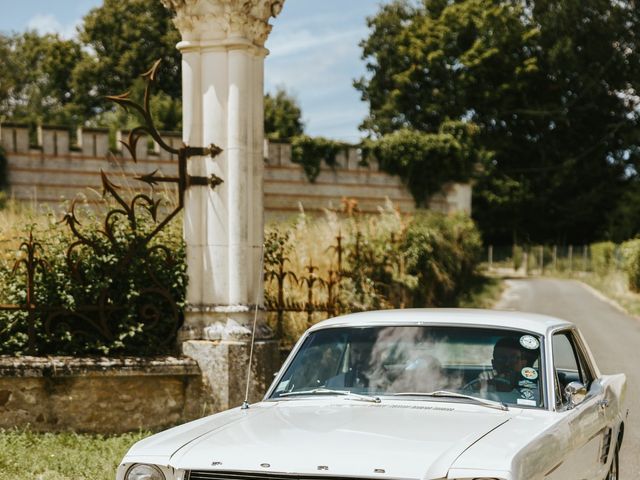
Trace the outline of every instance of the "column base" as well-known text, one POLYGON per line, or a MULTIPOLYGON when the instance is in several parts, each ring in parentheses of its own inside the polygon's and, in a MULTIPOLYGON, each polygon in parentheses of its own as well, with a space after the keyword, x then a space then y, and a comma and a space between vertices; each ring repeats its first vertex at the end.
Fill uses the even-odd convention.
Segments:
MULTIPOLYGON (((196 361, 200 368, 204 382, 211 395, 213 411, 218 412, 241 405, 245 398, 246 384, 255 311, 255 307, 247 306, 216 306, 212 307, 187 308, 185 312, 185 322, 178 334, 178 339, 182 353, 196 361)), ((257 322, 249 394, 249 403, 260 401, 272 381, 274 373, 280 368, 281 362, 278 341, 273 339, 273 333, 264 321, 264 312, 259 309, 257 322)))
MULTIPOLYGON (((247 374, 249 363, 250 342, 225 340, 216 341, 202 340, 188 340, 181 345, 183 354, 195 360, 198 364, 202 373, 203 379, 210 392, 212 403, 210 410, 217 412, 240 406, 245 398, 247 374)), ((255 341, 249 392, 249 403, 254 403, 261 400, 274 378, 274 373, 280 368, 280 360, 278 342, 274 340, 255 341)))
MULTIPOLYGON (((241 341, 250 340, 255 316, 255 306, 238 305, 230 306, 188 306, 185 310, 185 322, 178 332, 177 338, 178 344, 190 340, 236 340, 241 341)), ((264 310, 259 309, 257 313, 256 332, 256 340, 265 340, 273 338, 273 333, 264 321, 264 310)))

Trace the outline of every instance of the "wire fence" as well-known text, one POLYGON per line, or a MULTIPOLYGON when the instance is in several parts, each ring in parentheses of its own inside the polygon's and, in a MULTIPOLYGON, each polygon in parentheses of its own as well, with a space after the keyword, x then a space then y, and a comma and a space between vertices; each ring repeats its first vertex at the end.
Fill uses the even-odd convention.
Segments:
MULTIPOLYGON (((549 273, 595 272, 599 270, 599 261, 592 253, 591 245, 523 245, 500 246, 488 245, 485 250, 485 260, 487 269, 491 272, 511 273, 525 275, 542 275, 549 273)), ((621 247, 617 246, 613 251, 611 257, 607 262, 607 269, 624 271, 624 258, 621 247)))

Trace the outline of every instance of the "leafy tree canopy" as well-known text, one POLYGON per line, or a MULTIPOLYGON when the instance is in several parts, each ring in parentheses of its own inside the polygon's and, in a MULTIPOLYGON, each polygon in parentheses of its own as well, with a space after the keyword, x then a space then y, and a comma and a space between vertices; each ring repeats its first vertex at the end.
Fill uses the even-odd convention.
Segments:
POLYGON ((56 35, 49 34, 41 36, 34 32, 27 32, 20 35, 0 36, 0 56, 3 60, 3 68, 0 72, 0 118, 26 122, 68 123, 78 120, 78 111, 74 101, 76 93, 72 80, 72 73, 76 65, 85 56, 79 44, 71 40, 65 40, 56 35))
POLYGON ((74 72, 74 81, 78 95, 76 102, 82 106, 86 115, 92 115, 112 108, 112 104, 104 102, 104 96, 120 93, 130 90, 135 83, 140 81, 140 75, 149 69, 157 59, 162 59, 161 73, 158 78, 158 91, 173 99, 179 99, 181 94, 180 54, 175 45, 180 41, 179 33, 172 24, 171 14, 158 0, 104 0, 103 5, 93 9, 84 17, 82 25, 79 30, 79 41, 93 53, 84 57, 83 61, 78 64, 74 72))
POLYGON ((301 109, 297 101, 294 97, 287 93, 284 87, 278 87, 274 94, 266 93, 264 101, 264 123, 265 133, 268 138, 274 140, 289 140, 295 136, 304 134, 304 126, 301 118, 302 114, 301 109))
POLYGON ((417 2, 398 0, 382 7, 377 15, 369 19, 370 35, 361 45, 369 74, 355 83, 371 110, 361 127, 375 137, 407 129, 436 135, 449 119, 476 124, 479 130, 475 143, 480 150, 494 152, 491 158, 484 156, 483 169, 475 187, 474 213, 488 240, 585 241, 608 234, 608 214, 618 203, 630 176, 635 176, 639 153, 635 143, 637 124, 640 14, 631 0, 540 0, 534 1, 464 0, 424 0, 417 2))

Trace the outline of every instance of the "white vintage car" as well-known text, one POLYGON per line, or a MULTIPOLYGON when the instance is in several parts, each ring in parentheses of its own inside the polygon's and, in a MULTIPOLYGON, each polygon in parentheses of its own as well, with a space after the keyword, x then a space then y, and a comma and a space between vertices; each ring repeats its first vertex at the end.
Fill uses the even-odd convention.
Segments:
POLYGON ((132 447, 118 467, 117 480, 327 480, 360 479, 429 480, 433 479, 518 480, 553 479, 557 480, 618 479, 618 454, 623 437, 626 412, 623 407, 626 380, 624 375, 601 375, 581 334, 573 324, 554 318, 524 313, 444 309, 365 312, 334 318, 315 325, 304 334, 277 375, 262 402, 207 417, 144 439, 132 447))

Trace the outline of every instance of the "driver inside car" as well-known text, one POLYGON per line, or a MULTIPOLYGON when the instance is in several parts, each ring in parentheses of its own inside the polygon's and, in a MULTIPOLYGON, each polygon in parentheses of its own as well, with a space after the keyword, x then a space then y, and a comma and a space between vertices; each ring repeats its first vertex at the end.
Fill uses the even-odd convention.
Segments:
POLYGON ((528 366, 528 358, 515 337, 504 337, 497 342, 494 347, 492 362, 493 370, 483 372, 479 375, 479 379, 483 380, 493 385, 497 391, 510 391, 519 387, 518 383, 521 378, 521 373, 522 369, 528 366))
POLYGON ((497 399, 512 401, 516 399, 535 400, 537 396, 537 371, 531 367, 537 357, 537 352, 523 348, 517 337, 503 337, 495 343, 493 351, 492 369, 480 373, 477 378, 465 386, 466 390, 491 393, 495 392, 495 395, 488 395, 497 399), (525 377, 524 373, 528 373, 529 377, 525 377))

